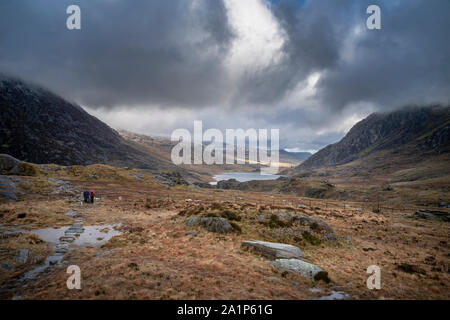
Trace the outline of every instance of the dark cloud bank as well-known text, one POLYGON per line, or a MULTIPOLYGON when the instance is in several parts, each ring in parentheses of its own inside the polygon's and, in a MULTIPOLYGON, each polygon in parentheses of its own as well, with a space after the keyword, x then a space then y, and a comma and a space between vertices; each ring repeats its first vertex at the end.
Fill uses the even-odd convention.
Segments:
POLYGON ((210 125, 234 127, 246 123, 257 126, 287 128, 282 136, 285 145, 297 146, 303 149, 316 149, 341 137, 345 130, 337 124, 335 130, 324 130, 334 124, 378 110, 388 110, 408 104, 448 103, 450 95, 450 43, 447 38, 450 27, 450 0, 392 0, 290 1, 259 1, 269 9, 283 41, 279 49, 281 57, 272 63, 246 69, 237 77, 231 76, 229 58, 240 32, 230 21, 229 5, 226 1, 144 0, 125 1, 27 0, 1 0, 0 5, 0 71, 38 83, 93 110, 109 112, 125 107, 187 110, 193 117, 202 118, 210 125), (82 31, 70 31, 65 28, 66 7, 77 3, 82 9, 82 31), (369 4, 379 4, 382 10, 382 30, 370 31, 365 28, 366 9, 369 4), (312 98, 291 97, 313 73, 320 74, 312 98), (231 111, 239 113, 241 120, 237 122, 231 111), (230 110, 229 117, 223 117, 224 110, 230 110))

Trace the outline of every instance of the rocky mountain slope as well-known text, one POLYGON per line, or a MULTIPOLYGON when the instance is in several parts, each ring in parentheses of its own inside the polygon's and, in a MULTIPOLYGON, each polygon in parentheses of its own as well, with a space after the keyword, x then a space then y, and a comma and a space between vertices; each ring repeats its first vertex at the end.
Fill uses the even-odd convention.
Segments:
POLYGON ((293 161, 301 162, 306 160, 307 159, 311 156, 311 153, 309 152, 289 152, 285 150, 281 150, 279 151, 280 159, 284 159, 286 158, 293 161))
POLYGON ((61 165, 85 165, 95 163, 103 163, 122 166, 128 166, 151 169, 168 168, 175 167, 168 161, 162 160, 140 150, 131 142, 124 139, 114 130, 98 119, 90 115, 79 106, 64 99, 42 88, 0 75, 0 153, 9 154, 21 160, 36 163, 53 163, 61 165))
MULTIPOLYGON (((358 159, 362 159, 381 151, 389 151, 388 154, 394 156, 399 155, 425 158, 450 152, 450 106, 430 106, 428 107, 410 107, 387 113, 375 113, 355 125, 342 140, 337 143, 327 146, 312 156, 297 167, 298 169, 309 170, 336 166, 348 163, 358 159)), ((389 161, 389 157, 385 157, 385 161, 389 161)))

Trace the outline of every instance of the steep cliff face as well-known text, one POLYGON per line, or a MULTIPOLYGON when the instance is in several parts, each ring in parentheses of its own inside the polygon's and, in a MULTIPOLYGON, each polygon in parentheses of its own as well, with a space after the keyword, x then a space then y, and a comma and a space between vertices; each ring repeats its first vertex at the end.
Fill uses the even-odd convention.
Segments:
POLYGON ((46 90, 5 76, 0 76, 0 153, 9 154, 21 160, 36 163, 53 163, 63 165, 83 165, 95 163, 134 166, 144 168, 157 168, 160 164, 149 154, 145 154, 126 141, 114 130, 96 118, 90 115, 77 105, 69 102, 46 90))
POLYGON ((375 113, 355 125, 342 140, 335 144, 327 146, 302 163, 298 168, 307 170, 334 166, 344 164, 364 157, 380 150, 391 150, 395 153, 404 152, 424 152, 428 155, 439 154, 450 151, 450 136, 449 132, 450 120, 450 107, 437 107, 411 107, 388 113, 375 113))

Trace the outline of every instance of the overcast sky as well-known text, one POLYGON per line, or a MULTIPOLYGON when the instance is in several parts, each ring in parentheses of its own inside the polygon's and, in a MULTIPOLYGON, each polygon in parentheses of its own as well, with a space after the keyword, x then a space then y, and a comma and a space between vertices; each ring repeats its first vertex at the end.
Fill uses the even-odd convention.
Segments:
POLYGON ((339 140, 352 125, 374 111, 390 110, 409 104, 450 103, 450 0, 296 0, 132 0, 69 0, 0 0, 0 71, 44 86, 70 100, 77 102, 89 112, 112 126, 146 134, 169 134, 176 128, 192 128, 194 120, 204 120, 204 128, 280 128, 281 146, 300 150, 316 150, 339 140), (382 30, 366 29, 366 9, 371 3, 381 6, 382 30), (69 31, 66 27, 66 7, 75 3, 81 7, 81 30, 69 31))

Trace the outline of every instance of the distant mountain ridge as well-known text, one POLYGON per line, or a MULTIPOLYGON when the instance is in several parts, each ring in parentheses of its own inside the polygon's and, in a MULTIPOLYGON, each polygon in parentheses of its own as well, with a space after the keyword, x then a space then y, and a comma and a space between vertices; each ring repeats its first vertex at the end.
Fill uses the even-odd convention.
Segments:
POLYGON ((348 163, 357 159, 361 159, 369 155, 382 150, 390 150, 394 153, 422 153, 426 156, 450 152, 450 106, 429 106, 425 107, 408 107, 388 113, 374 113, 352 127, 345 137, 337 143, 329 145, 313 155, 297 167, 297 169, 310 170, 335 166, 348 163))
POLYGON ((85 165, 95 163, 102 163, 123 166, 131 166, 149 169, 156 169, 162 166, 166 167, 172 164, 168 162, 164 163, 148 154, 139 150, 131 143, 122 138, 117 132, 101 121, 89 114, 76 104, 69 102, 45 89, 24 82, 20 80, 0 75, 0 153, 9 154, 21 160, 36 163, 53 163, 61 165, 85 165))
POLYGON ((284 150, 279 150, 280 156, 286 156, 295 159, 299 161, 304 161, 309 158, 312 154, 309 152, 291 152, 284 150))

